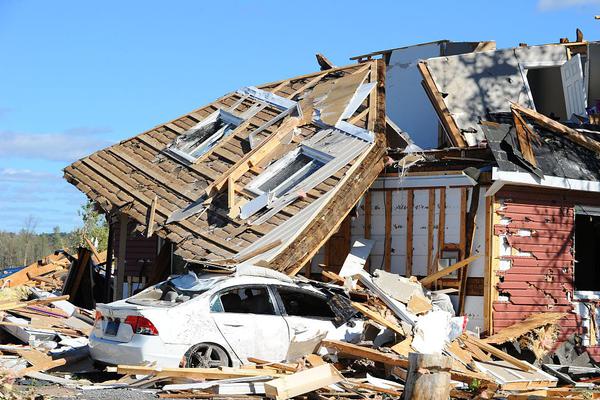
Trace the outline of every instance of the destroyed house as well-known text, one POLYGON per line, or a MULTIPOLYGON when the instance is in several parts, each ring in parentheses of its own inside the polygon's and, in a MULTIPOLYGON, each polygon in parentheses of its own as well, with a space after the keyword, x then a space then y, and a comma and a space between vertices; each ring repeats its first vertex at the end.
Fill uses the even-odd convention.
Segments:
POLYGON ((245 263, 273 268, 291 274, 335 279, 356 239, 371 239, 373 246, 364 268, 418 277, 425 286, 451 294, 457 314, 469 315, 469 329, 490 335, 535 313, 565 313, 558 342, 574 333, 580 335, 594 356, 596 351, 596 301, 600 299, 597 252, 600 229, 598 114, 600 66, 600 43, 583 41, 497 50, 494 42, 452 42, 446 40, 356 56, 357 64, 339 68, 319 59, 323 71, 261 86, 239 89, 196 111, 82 159, 65 169, 65 176, 112 218, 118 282, 129 281, 129 292, 134 281, 154 281, 176 270, 179 259, 227 268, 245 263))
POLYGON ((388 149, 396 164, 387 167, 367 193, 352 233, 376 239, 370 260, 396 273, 417 276, 433 275, 439 270, 471 255, 481 256, 467 266, 437 280, 437 288, 458 288, 455 298, 456 311, 470 316, 470 329, 492 334, 521 320, 531 314, 543 312, 564 312, 558 343, 575 333, 581 336, 591 355, 597 355, 596 301, 600 298, 597 255, 598 181, 600 146, 598 139, 599 85, 600 43, 586 41, 496 50, 491 42, 472 43, 460 54, 445 53, 448 40, 353 57, 360 62, 382 59, 386 62, 386 114, 393 124, 405 131, 410 143, 405 149, 388 149), (407 86, 414 101, 406 97, 401 88, 407 86))

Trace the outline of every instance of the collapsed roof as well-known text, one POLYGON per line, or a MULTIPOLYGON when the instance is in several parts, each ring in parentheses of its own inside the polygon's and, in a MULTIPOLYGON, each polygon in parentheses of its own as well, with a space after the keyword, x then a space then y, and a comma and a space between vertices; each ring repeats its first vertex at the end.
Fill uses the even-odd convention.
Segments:
POLYGON ((202 263, 229 265, 250 262, 294 274, 310 260, 383 169, 385 149, 385 68, 381 60, 332 69, 255 87, 242 88, 188 114, 77 161, 64 169, 64 177, 108 213, 122 212, 134 221, 138 232, 155 233, 177 245, 175 252, 187 260, 202 263))

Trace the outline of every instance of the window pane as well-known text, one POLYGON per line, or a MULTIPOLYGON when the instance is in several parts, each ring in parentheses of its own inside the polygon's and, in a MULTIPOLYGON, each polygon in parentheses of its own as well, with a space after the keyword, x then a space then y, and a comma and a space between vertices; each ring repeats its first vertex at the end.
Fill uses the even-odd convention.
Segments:
POLYGON ((174 147, 187 153, 189 153, 208 138, 215 133, 225 125, 224 121, 219 118, 217 120, 208 124, 204 126, 199 129, 193 130, 186 133, 181 137, 179 143, 174 147))
POLYGON ((281 195, 320 168, 324 164, 300 152, 295 159, 269 179, 259 186, 259 189, 264 192, 272 191, 277 188, 277 194, 281 195), (302 170, 299 174, 298 172, 302 170), (297 172, 298 174, 294 176, 297 172))
POLYGON ((231 313, 242 313, 259 314, 274 315, 275 311, 268 292, 265 287, 247 287, 243 288, 237 288, 224 292, 219 295, 223 311, 231 313))
POLYGON ((287 314, 291 316, 298 316, 312 318, 334 318, 335 316, 327 303, 326 298, 311 294, 305 291, 301 291, 284 288, 278 288, 278 291, 284 305, 287 314))

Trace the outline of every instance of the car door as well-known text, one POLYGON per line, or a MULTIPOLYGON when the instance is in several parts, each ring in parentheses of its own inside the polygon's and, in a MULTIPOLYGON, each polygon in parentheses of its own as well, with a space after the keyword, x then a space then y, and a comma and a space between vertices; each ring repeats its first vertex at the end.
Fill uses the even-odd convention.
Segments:
POLYGON ((328 303, 326 296, 311 291, 293 287, 283 286, 277 286, 276 289, 280 306, 289 329, 290 341, 304 341, 315 337, 320 333, 329 333, 336 329, 333 323, 335 316, 328 303))
POLYGON ((239 286, 225 289, 212 296, 210 305, 211 315, 219 330, 238 358, 244 362, 250 357, 276 362, 282 361, 285 357, 289 344, 289 332, 287 324, 278 311, 274 296, 265 285, 253 285, 251 286, 239 286))

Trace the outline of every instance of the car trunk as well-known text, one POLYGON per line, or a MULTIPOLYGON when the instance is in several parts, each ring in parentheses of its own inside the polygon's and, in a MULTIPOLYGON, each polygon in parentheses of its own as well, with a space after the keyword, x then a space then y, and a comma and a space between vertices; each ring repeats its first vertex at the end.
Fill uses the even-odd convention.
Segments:
POLYGON ((141 311, 150 308, 143 306, 131 304, 124 301, 120 301, 110 304, 97 304, 96 312, 101 314, 100 320, 97 315, 94 327, 94 333, 96 337, 106 340, 121 342, 128 342, 132 340, 134 333, 133 327, 129 324, 125 322, 128 318, 142 317, 141 311))

